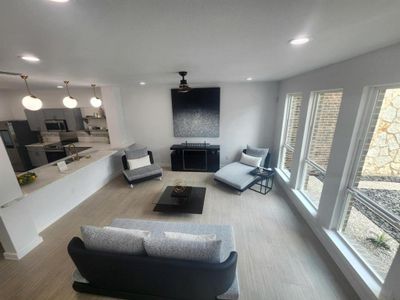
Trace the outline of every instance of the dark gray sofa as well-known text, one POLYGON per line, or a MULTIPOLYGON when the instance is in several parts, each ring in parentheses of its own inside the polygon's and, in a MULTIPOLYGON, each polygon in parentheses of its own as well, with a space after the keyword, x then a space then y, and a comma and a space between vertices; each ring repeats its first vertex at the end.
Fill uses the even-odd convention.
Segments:
POLYGON ((171 231, 198 234, 207 234, 212 233, 216 234, 217 238, 222 240, 221 255, 221 263, 210 263, 144 256, 108 253, 86 249, 81 239, 75 236, 68 245, 68 252, 77 268, 74 277, 73 287, 77 292, 91 293, 126 299, 150 299, 154 300, 169 299, 207 300, 222 299, 239 299, 239 290, 238 281, 236 274, 237 254, 235 250, 235 245, 232 226, 226 225, 216 225, 185 223, 166 222, 126 219, 115 219, 110 226, 116 227, 146 230, 151 231, 154 236, 160 236, 165 231, 171 231))

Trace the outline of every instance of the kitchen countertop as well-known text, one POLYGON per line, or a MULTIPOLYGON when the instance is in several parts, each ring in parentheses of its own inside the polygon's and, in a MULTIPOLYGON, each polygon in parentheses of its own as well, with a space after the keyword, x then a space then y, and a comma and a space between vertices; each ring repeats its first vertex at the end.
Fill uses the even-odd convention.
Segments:
MULTIPOLYGON (((99 143, 81 142, 74 142, 73 144, 77 147, 90 147, 97 150, 110 150, 112 149, 110 144, 106 143, 99 143)), ((64 148, 70 146, 68 145, 64 145, 64 148)))
POLYGON ((53 142, 49 142, 37 143, 27 145, 24 147, 43 147, 51 144, 58 143, 54 141, 53 142))
POLYGON ((62 161, 72 156, 68 156, 55 162, 50 163, 40 167, 31 170, 28 172, 34 172, 38 176, 35 182, 26 185, 21 187, 23 194, 26 195, 65 177, 99 160, 103 159, 116 153, 119 149, 112 149, 110 144, 100 143, 73 143, 78 147, 89 147, 91 148, 81 152, 79 152, 79 156, 84 156, 79 161, 75 161, 71 163, 67 164, 68 170, 64 172, 60 172, 57 166, 53 164, 62 161))

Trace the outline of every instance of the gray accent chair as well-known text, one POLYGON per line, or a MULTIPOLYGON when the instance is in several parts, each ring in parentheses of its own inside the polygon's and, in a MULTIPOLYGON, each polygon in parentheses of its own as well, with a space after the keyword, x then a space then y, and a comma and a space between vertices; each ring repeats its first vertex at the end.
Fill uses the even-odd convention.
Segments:
POLYGON ((154 163, 152 152, 148 151, 146 147, 130 147, 125 150, 125 154, 122 157, 122 161, 124 169, 123 172, 124 177, 132 189, 134 184, 149 180, 155 178, 162 179, 163 172, 162 168, 158 165, 154 163), (143 157, 147 155, 149 155, 151 165, 146 166, 136 169, 130 171, 129 166, 128 159, 133 159, 143 157))
MULTIPOLYGON (((255 184, 256 176, 249 173, 255 169, 255 167, 246 165, 239 162, 233 162, 223 167, 218 171, 214 175, 214 180, 236 190, 239 194, 243 192, 255 184)), ((270 151, 267 155, 263 161, 261 161, 265 163, 261 166, 268 169, 270 160, 270 151)), ((245 149, 242 151, 246 154, 249 150, 245 149)))

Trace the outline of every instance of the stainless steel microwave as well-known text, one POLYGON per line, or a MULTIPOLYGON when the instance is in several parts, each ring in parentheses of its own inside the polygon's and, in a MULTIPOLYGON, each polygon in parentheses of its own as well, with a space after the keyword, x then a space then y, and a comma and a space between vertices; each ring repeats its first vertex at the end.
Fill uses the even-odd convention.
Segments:
POLYGON ((66 120, 58 119, 53 119, 51 120, 45 120, 45 126, 47 131, 52 132, 64 132, 68 131, 66 120))

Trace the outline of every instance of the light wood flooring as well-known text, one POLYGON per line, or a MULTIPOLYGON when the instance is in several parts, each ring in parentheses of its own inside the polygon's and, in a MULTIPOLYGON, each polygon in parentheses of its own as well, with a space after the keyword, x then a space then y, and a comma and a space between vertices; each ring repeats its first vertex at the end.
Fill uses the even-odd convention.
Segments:
POLYGON ((20 261, 8 261, 0 258, 0 299, 105 299, 97 296, 78 294, 71 288, 71 276, 74 266, 66 251, 68 242, 73 236, 79 235, 79 225, 88 224, 103 226, 108 224, 117 217, 189 222, 223 224, 230 224, 234 226, 239 261, 238 266, 242 300, 275 299, 321 299, 325 300, 336 299, 358 299, 355 293, 306 224, 286 201, 284 194, 275 187, 272 192, 265 196, 249 190, 239 195, 227 188, 213 181, 212 174, 200 173, 183 173, 166 171, 163 181, 153 180, 136 185, 134 189, 130 189, 123 178, 119 177, 112 181, 54 224, 41 233, 45 241, 20 261), (165 215, 153 212, 154 202, 164 184, 182 177, 189 182, 198 182, 207 186, 207 191, 203 215, 165 215))

